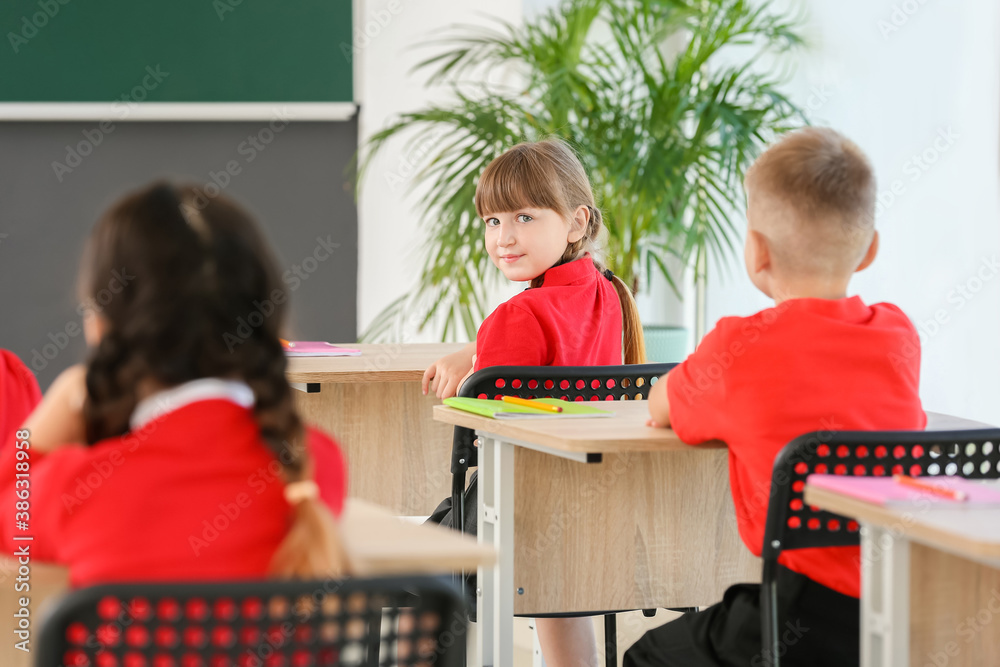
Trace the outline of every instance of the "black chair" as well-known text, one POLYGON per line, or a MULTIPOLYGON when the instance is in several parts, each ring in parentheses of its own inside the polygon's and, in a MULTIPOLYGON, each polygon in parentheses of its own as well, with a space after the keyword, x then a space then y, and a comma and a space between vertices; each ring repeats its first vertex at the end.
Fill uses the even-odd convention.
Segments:
POLYGON ((761 594, 762 636, 764 664, 776 667, 780 664, 777 609, 777 571, 779 554, 786 550, 818 547, 853 546, 861 543, 857 521, 806 505, 802 494, 808 474, 829 474, 878 477, 905 474, 912 476, 959 476, 972 479, 1000 479, 1000 428, 952 431, 832 432, 814 432, 800 436, 783 448, 774 462, 762 553, 763 565, 761 594))
POLYGON ((452 667, 459 664, 465 651, 467 624, 463 602, 452 584, 433 577, 299 581, 275 580, 214 583, 111 584, 79 589, 63 599, 43 623, 36 667, 306 667, 411 665, 452 667))
MULTIPOLYGON (((515 396, 525 398, 556 398, 572 401, 597 401, 646 400, 652 384, 678 364, 674 363, 657 363, 653 364, 583 367, 568 367, 498 366, 485 368, 468 377, 457 394, 462 397, 499 399, 503 396, 515 396)), ((466 476, 469 468, 479 466, 474 432, 468 428, 456 427, 454 432, 451 471, 453 476, 452 495, 453 528, 462 530, 466 523, 465 508, 466 476)), ((605 657, 608 667, 617 665, 616 619, 612 613, 605 615, 605 657)))

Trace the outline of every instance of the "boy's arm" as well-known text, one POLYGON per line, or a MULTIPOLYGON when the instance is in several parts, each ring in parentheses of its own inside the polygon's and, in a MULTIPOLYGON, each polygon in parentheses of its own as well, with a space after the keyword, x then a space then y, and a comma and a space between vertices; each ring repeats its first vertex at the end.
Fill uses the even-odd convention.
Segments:
POLYGON ((647 426, 667 428, 671 426, 670 415, 670 408, 667 388, 668 374, 663 375, 651 388, 648 399, 650 415, 651 419, 647 421, 647 426))

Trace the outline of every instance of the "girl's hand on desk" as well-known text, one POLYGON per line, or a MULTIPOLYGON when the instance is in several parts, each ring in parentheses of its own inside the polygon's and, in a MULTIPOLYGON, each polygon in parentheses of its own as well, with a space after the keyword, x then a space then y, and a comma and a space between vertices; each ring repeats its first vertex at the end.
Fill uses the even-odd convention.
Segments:
POLYGON ((454 397, 461 383, 471 373, 474 366, 475 350, 475 343, 471 343, 459 351, 445 356, 433 363, 425 372, 422 379, 422 389, 425 396, 431 388, 439 399, 454 397))
POLYGON ((659 424, 652 419, 651 418, 646 420, 646 426, 656 428, 667 428, 669 427, 665 426, 659 424))
POLYGON ((86 367, 81 363, 68 368, 57 377, 22 427, 29 430, 31 447, 34 451, 48 453, 68 444, 86 442, 86 431, 83 413, 83 406, 87 395, 86 384, 86 367))

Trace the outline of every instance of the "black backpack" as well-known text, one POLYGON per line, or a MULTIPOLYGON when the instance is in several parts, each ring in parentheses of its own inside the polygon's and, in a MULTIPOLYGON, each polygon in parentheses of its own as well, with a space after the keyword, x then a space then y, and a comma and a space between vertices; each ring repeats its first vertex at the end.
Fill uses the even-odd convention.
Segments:
MULTIPOLYGON (((462 495, 465 521, 461 531, 474 537, 477 533, 478 470, 474 470, 470 478, 469 483, 462 495)), ((457 516, 453 511, 453 500, 450 495, 440 503, 428 518, 426 523, 435 523, 453 530, 457 516)), ((472 572, 465 575, 464 588, 470 622, 475 622, 477 617, 476 612, 476 595, 477 579, 476 572, 472 572)))

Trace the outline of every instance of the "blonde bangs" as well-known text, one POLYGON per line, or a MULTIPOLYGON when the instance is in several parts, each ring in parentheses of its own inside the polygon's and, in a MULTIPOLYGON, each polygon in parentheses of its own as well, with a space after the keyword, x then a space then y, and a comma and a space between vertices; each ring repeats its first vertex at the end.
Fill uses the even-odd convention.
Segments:
POLYGON ((503 153, 487 166, 477 185, 475 199, 477 214, 481 217, 491 214, 515 211, 526 207, 551 209, 565 215, 566 205, 561 199, 558 187, 559 180, 551 162, 541 155, 534 144, 520 144, 503 153))

